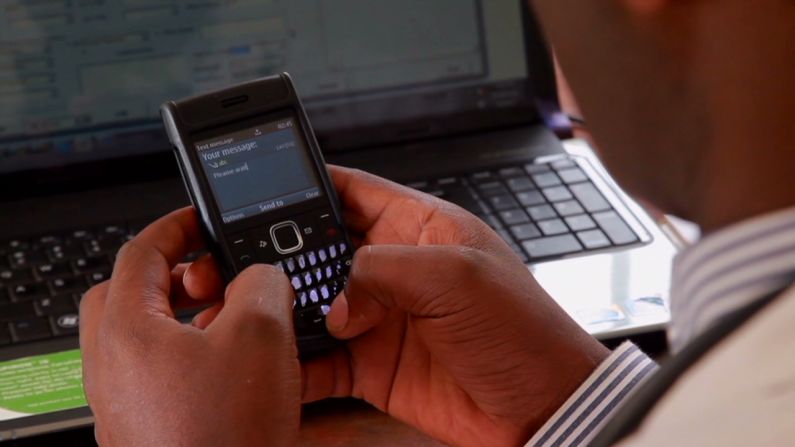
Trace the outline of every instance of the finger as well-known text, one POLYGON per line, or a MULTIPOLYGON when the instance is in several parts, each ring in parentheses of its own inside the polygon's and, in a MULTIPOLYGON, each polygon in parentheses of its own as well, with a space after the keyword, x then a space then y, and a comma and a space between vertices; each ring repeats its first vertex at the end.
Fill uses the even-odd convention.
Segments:
POLYGON ((193 319, 191 323, 196 328, 204 330, 213 322, 222 309, 224 304, 222 301, 202 311, 196 315, 193 319))
POLYGON ((188 294, 183 285, 183 280, 185 272, 190 264, 188 263, 179 263, 171 272, 171 298, 172 308, 176 309, 179 308, 188 308, 196 305, 196 301, 188 294))
POLYGON ((79 334, 81 346, 88 346, 93 343, 97 333, 97 329, 103 318, 106 297, 109 287, 109 282, 105 281, 92 287, 89 291, 85 293, 80 302, 79 334))
POLYGON ((464 303, 450 298, 462 285, 462 280, 472 279, 480 274, 477 257, 481 255, 479 251, 464 247, 450 246, 365 246, 356 252, 347 286, 344 295, 335 300, 327 317, 328 330, 337 338, 349 339, 357 336, 378 325, 392 309, 397 308, 415 317, 436 319, 451 315, 461 309, 464 303))
POLYGON ((118 253, 112 276, 106 305, 110 324, 125 320, 144 323, 151 315, 174 317, 170 302, 171 282, 171 271, 185 255, 201 247, 202 240, 197 217, 193 208, 183 208, 157 220, 142 231, 138 236, 126 243, 118 253))
POLYGON ((201 257, 189 265, 182 280, 184 289, 193 300, 207 301, 223 299, 225 284, 218 266, 212 255, 208 254, 201 257))
POLYGON ((163 255, 169 266, 173 267, 189 253, 197 250, 203 247, 204 243, 200 228, 198 217, 193 207, 186 207, 175 211, 155 221, 139 233, 134 239, 142 245, 151 247, 163 255))
POLYGON ((427 203, 427 210, 434 209, 433 198, 412 189, 371 174, 358 170, 336 166, 328 166, 337 192, 345 210, 346 223, 353 231, 365 233, 372 227, 383 213, 386 207, 397 200, 408 198, 416 199, 414 212, 420 212, 421 203, 427 203))
POLYGON ((272 266, 259 264, 247 268, 230 283, 226 290, 224 305, 213 322, 206 328, 211 337, 232 337, 230 341, 254 350, 265 348, 271 350, 269 354, 274 355, 272 349, 277 349, 281 354, 297 357, 293 324, 293 304, 295 297, 293 289, 286 275, 280 270, 272 266))
POLYGON ((348 351, 344 348, 339 348, 324 356, 315 358, 302 364, 302 403, 308 403, 332 397, 347 397, 351 395, 353 383, 352 378, 350 358, 348 351))

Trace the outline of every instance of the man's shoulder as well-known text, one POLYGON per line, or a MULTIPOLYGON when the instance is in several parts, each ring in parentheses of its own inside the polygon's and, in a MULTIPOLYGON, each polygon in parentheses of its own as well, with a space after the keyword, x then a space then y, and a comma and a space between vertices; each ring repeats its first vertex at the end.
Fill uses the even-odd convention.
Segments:
POLYGON ((795 427, 792 423, 795 412, 795 317, 795 286, 784 292, 780 297, 710 351, 683 376, 658 404, 636 434, 625 445, 744 445, 789 445, 795 433, 795 427))

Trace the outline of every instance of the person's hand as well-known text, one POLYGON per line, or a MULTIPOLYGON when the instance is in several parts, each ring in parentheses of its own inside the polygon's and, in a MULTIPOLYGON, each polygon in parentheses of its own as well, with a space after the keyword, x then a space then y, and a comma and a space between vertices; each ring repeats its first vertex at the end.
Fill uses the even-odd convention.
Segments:
MULTIPOLYGON (((172 301, 186 301, 188 297, 202 297, 201 293, 190 295, 183 289, 183 277, 187 266, 177 264, 187 253, 201 247, 198 219, 192 209, 182 209, 158 220, 120 250, 111 280, 91 289, 81 302, 80 344, 82 349, 85 393, 96 420, 95 436, 102 446, 215 446, 292 445, 296 443, 300 414, 301 374, 296 352, 292 320, 293 291, 285 275, 271 266, 254 265, 242 273, 226 288, 223 306, 215 306, 202 315, 213 315, 212 321, 200 327, 180 324, 174 317, 172 301)), ((209 257, 190 265, 195 274, 205 272, 214 296, 222 291, 220 278, 209 257)))
POLYGON ((348 340, 347 348, 304 366, 304 401, 334 396, 356 396, 442 441, 455 445, 520 445, 526 442, 605 357, 609 352, 582 330, 537 284, 526 267, 504 242, 481 221, 456 206, 360 172, 337 168, 331 170, 351 229, 362 238, 363 247, 356 253, 347 289, 333 304, 326 323, 333 335, 348 340))
MULTIPOLYGON (((363 246, 356 252, 348 286, 333 304, 327 323, 332 334, 347 341, 346 347, 303 365, 303 398, 305 402, 331 397, 353 396, 368 401, 376 407, 438 439, 453 445, 520 445, 527 441, 609 353, 578 326, 537 284, 519 258, 487 225, 457 206, 356 170, 330 167, 354 239, 363 246)), ((207 262, 197 262, 188 269, 183 280, 189 296, 212 297, 220 287, 207 262)), ((210 325, 216 310, 209 310, 195 320, 198 326, 210 325)))

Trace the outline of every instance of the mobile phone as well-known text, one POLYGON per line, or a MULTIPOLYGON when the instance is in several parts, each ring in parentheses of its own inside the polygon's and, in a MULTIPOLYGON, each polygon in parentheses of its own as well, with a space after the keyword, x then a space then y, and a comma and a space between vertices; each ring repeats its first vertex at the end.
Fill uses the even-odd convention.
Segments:
POLYGON ((353 248, 342 218, 341 208, 308 118, 289 75, 284 73, 182 100, 165 102, 161 108, 161 114, 190 198, 202 221, 209 249, 218 262, 225 280, 230 281, 247 267, 255 263, 272 264, 282 269, 288 276, 296 293, 294 319, 299 352, 305 356, 329 349, 337 343, 326 331, 325 317, 333 300, 344 287, 351 263, 353 248))

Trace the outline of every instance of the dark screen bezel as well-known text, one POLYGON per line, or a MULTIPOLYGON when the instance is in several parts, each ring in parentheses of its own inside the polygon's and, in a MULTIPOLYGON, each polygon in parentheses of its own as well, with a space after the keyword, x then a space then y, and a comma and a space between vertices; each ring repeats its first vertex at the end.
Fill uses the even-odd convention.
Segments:
MULTIPOLYGON (((325 153, 352 151, 413 141, 494 130, 538 123, 542 121, 536 103, 558 104, 554 73, 549 49, 544 41, 535 16, 526 1, 519 0, 523 18, 525 50, 528 74, 525 80, 530 97, 525 105, 500 109, 495 108, 468 112, 457 115, 418 118, 401 122, 320 133, 317 137, 325 153)), ((32 197, 94 189, 117 185, 179 176, 164 132, 162 151, 140 155, 8 173, 0 175, 0 201, 17 200, 32 197)))

